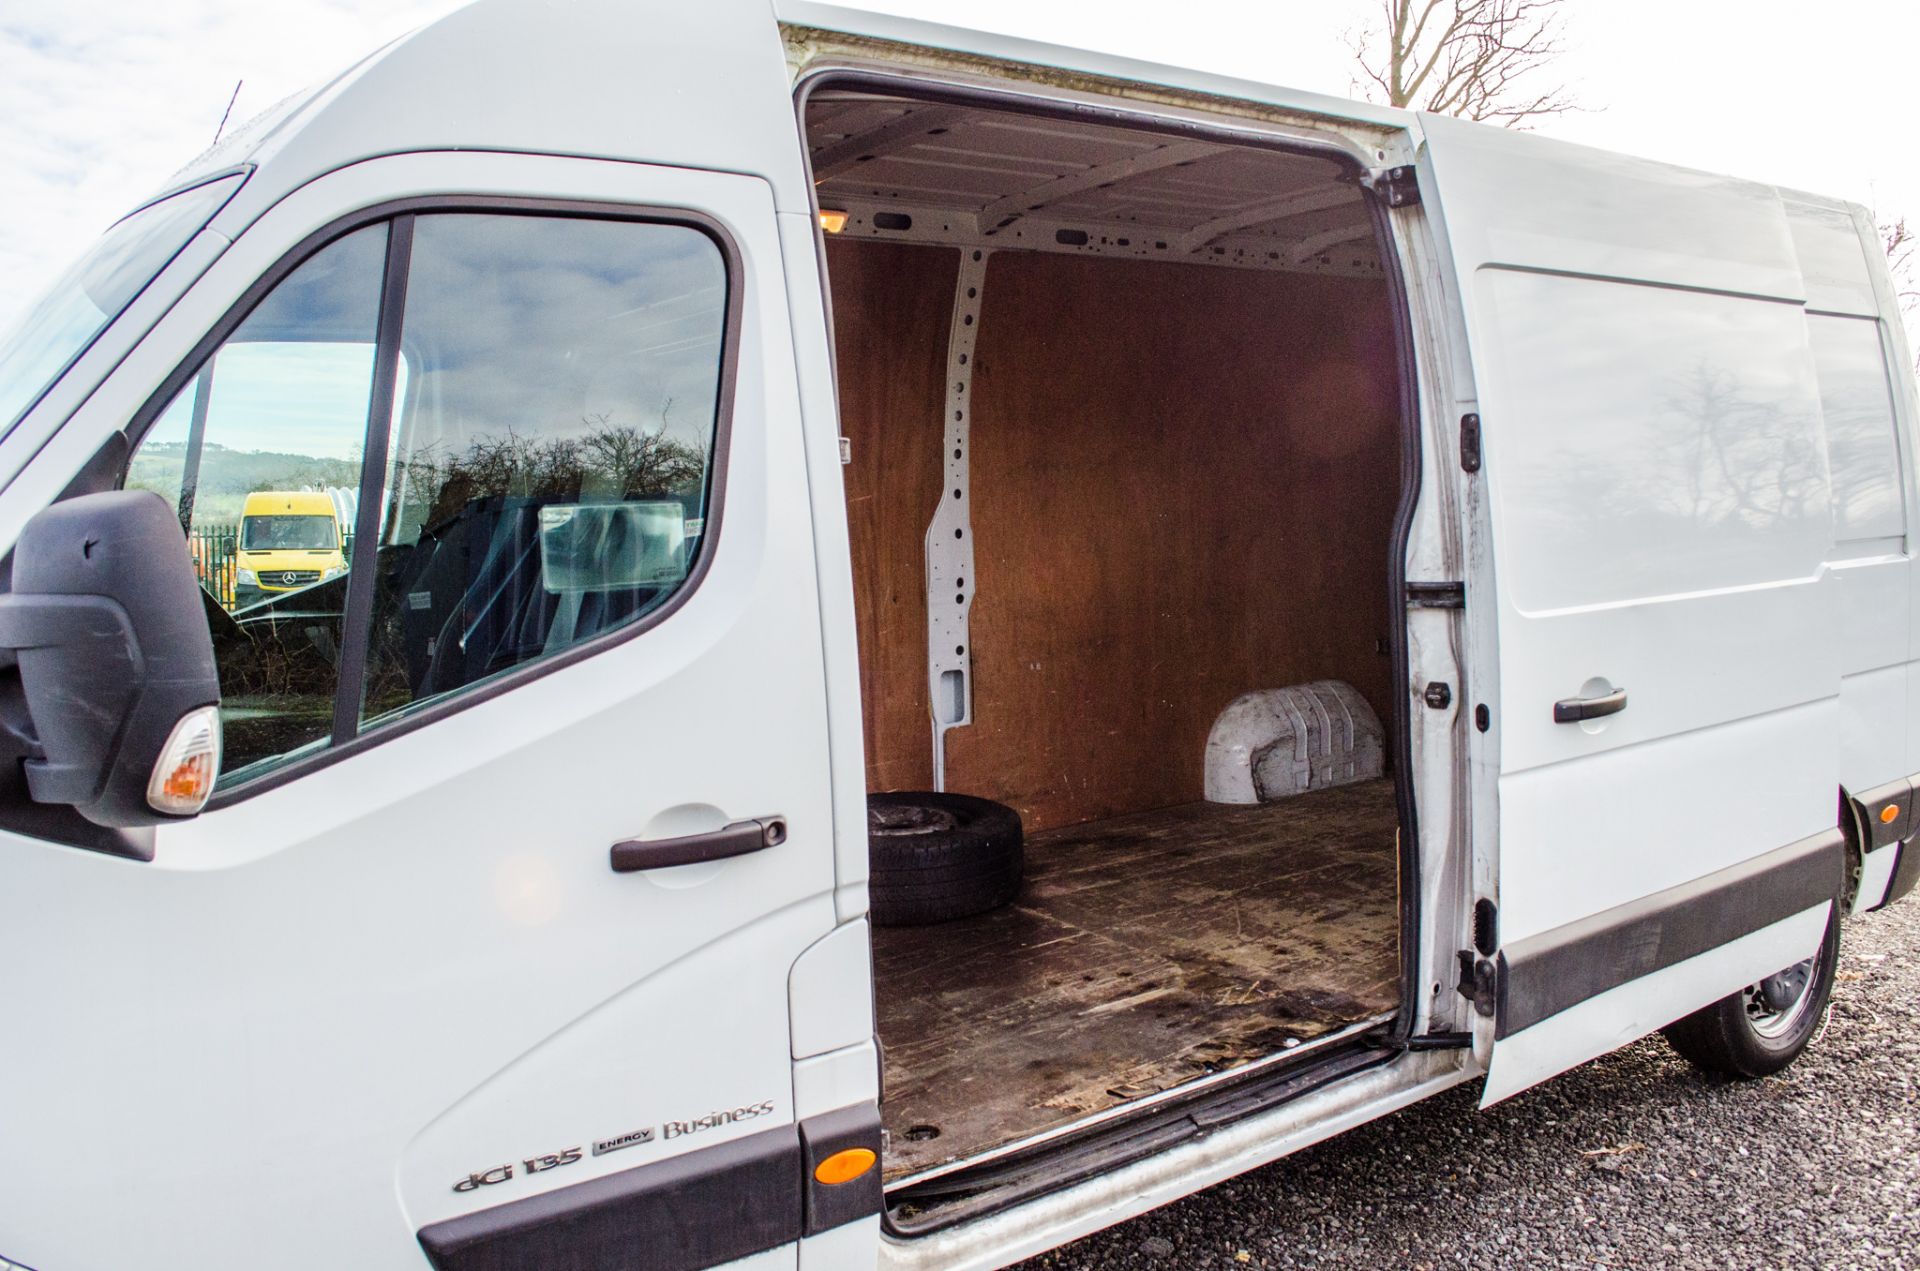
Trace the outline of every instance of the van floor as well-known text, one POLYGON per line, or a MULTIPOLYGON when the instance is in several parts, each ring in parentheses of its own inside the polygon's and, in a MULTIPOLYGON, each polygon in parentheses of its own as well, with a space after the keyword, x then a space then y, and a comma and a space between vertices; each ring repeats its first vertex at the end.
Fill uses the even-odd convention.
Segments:
POLYGON ((929 926, 874 931, 878 1029, 884 1049, 885 1176, 890 1181, 970 1157, 1260 1057, 1347 1025, 1391 1013, 1398 1005, 1397 817, 1392 779, 1380 779, 1257 806, 1190 804, 1033 834, 1026 840, 1026 883, 1014 904, 973 918, 929 926))

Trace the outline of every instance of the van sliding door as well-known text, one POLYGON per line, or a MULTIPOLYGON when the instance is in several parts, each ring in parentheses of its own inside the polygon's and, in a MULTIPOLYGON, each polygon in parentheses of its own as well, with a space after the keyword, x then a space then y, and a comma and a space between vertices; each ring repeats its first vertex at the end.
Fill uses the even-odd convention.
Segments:
POLYGON ((1448 119, 1428 118, 1424 183, 1444 219, 1471 349, 1484 441, 1482 535, 1492 546, 1469 577, 1470 607, 1496 651, 1497 682, 1478 689, 1495 722, 1478 741, 1497 776, 1499 979, 1485 1101, 1493 1102, 1665 1024, 1814 953, 1841 877, 1841 841, 1835 827, 1837 699, 1833 596, 1823 566, 1831 541, 1829 483, 1799 268, 1780 200, 1773 190, 1448 119))

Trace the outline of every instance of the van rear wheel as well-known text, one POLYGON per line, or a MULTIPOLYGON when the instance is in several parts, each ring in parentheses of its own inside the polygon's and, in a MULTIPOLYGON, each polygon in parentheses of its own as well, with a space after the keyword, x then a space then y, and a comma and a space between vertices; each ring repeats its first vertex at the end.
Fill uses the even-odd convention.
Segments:
POLYGON ((1839 943, 1839 911, 1837 903, 1831 914, 1823 943, 1815 956, 1745 988, 1668 1026, 1662 1031, 1673 1049, 1701 1070, 1748 1080, 1771 1075, 1784 1070, 1806 1049, 1826 1014, 1837 964, 1839 943))

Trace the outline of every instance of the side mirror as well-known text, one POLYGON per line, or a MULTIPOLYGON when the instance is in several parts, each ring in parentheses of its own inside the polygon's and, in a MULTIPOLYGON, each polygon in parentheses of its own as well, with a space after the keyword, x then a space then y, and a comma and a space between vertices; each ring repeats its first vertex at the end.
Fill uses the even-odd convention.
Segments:
POLYGON ((143 827, 199 813, 218 774, 220 742, 218 675, 201 596, 179 520, 163 498, 147 491, 114 491, 73 497, 43 510, 26 524, 14 548, 11 594, 0 595, 0 658, 16 661, 37 751, 23 762, 28 791, 37 803, 69 805, 97 826, 143 827))

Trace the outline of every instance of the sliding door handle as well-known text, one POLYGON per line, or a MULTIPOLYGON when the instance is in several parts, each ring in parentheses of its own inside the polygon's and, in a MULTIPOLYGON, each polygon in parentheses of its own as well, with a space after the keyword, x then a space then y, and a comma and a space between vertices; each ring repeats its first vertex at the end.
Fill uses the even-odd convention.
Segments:
POLYGON ((698 863, 742 855, 780 845, 787 838, 787 824, 783 816, 771 816, 735 822, 715 831, 673 838, 624 840, 611 847, 611 868, 616 872, 631 872, 698 863))
POLYGON ((1627 706, 1627 692, 1616 687, 1612 692, 1595 697, 1562 699, 1554 704, 1554 722, 1559 723, 1575 723, 1619 713, 1627 706))

